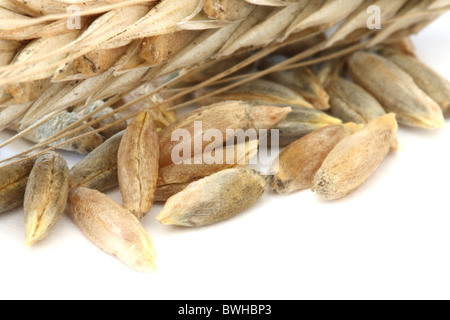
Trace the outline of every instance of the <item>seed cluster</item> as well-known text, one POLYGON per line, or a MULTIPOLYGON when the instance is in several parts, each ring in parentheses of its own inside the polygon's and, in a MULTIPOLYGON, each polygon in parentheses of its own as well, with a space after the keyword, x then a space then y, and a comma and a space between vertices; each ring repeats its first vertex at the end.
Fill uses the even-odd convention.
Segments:
MULTIPOLYGON (((367 21, 367 1, 228 0, 165 0, 129 5, 124 3, 95 17, 80 17, 81 29, 69 30, 60 21, 27 24, 29 16, 63 14, 67 8, 67 1, 55 1, 51 8, 43 1, 20 1, 20 10, 0 4, 0 17, 14 18, 16 24, 0 32, 0 117, 0 131, 6 128, 39 145, 85 154, 85 158, 70 170, 62 155, 50 152, 27 158, 16 158, 0 167, 0 214, 24 205, 26 244, 30 246, 44 239, 51 231, 67 207, 76 225, 100 248, 139 272, 152 272, 156 266, 156 252, 149 234, 140 220, 151 213, 154 202, 165 202, 164 208, 156 218, 163 224, 192 228, 208 226, 234 217, 256 203, 269 189, 283 195, 310 189, 325 201, 338 200, 355 191, 369 179, 390 152, 398 148, 397 134, 398 124, 424 129, 441 129, 450 113, 450 82, 419 61, 410 40, 405 36, 417 31, 433 20, 445 5, 444 1, 377 1, 385 21, 398 17, 374 36, 364 27, 367 21), (278 129, 282 150, 267 176, 248 167, 249 162, 260 150, 262 136, 238 142, 227 131, 266 130, 273 135, 278 129), (174 163, 173 155, 180 142, 173 139, 176 132, 183 132, 192 138, 187 153, 183 150, 181 163, 174 163), (179 118, 170 106, 193 105, 192 101, 201 101, 194 110, 179 118), (116 203, 103 193, 119 186, 123 204, 116 203), (212 150, 211 157, 232 160, 218 163, 197 157, 212 150), (334 56, 338 52, 361 42, 366 39, 366 46, 334 56), (119 112, 124 104, 131 104, 137 116, 119 112), (202 139, 209 130, 216 130, 221 138, 202 139), (293 66, 297 62, 309 58, 319 59, 307 65, 293 66), (274 49, 255 53, 255 59, 248 52, 261 47, 274 49), (326 29, 339 24, 333 34, 325 34, 326 29), (229 79, 215 78, 220 73, 228 73, 229 79), (119 91, 123 100, 115 99, 119 91), (202 66, 192 73, 193 66, 202 66)), ((112 1, 87 1, 79 4, 85 9, 105 9, 112 1)))

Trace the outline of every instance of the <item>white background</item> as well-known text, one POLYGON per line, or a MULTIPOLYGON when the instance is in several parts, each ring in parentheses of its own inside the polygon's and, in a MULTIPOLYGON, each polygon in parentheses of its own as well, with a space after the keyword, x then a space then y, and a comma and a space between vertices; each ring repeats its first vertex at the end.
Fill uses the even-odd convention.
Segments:
MULTIPOLYGON (((158 270, 150 275, 137 273, 101 251, 86 238, 66 214, 47 239, 30 249, 24 246, 23 209, 0 215, 0 298, 135 299, 389 299, 450 298, 450 127, 443 130, 433 132, 403 128, 399 131, 400 151, 390 155, 372 178, 359 190, 344 200, 330 203, 322 202, 310 191, 288 196, 267 195, 252 208, 239 216, 223 223, 209 227, 193 230, 159 225, 155 218, 162 206, 156 206, 142 222, 152 235, 158 254, 158 270)), ((419 56, 450 80, 450 14, 446 14, 414 39, 419 56)), ((30 144, 21 142, 0 151, 2 159, 30 144)), ((72 166, 81 158, 64 153, 72 166)), ((119 191, 108 194, 119 202, 119 191)), ((11 135, 0 133, 0 141, 4 140, 11 135)))

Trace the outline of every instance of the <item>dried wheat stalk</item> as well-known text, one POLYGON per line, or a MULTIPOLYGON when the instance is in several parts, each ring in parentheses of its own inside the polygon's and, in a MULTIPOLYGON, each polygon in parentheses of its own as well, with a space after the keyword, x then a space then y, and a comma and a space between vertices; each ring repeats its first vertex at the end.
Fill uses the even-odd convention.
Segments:
MULTIPOLYGON (((418 31, 449 8, 449 1, 441 0, 412 1, 400 0, 353 0, 349 1, 335 0, 310 1, 306 0, 184 0, 83 1, 47 0, 24 1, 20 0, 1 0, 0 6, 0 129, 14 122, 20 123, 21 133, 0 145, 2 147, 52 119, 68 108, 79 107, 81 111, 96 100, 111 99, 101 108, 106 108, 120 101, 122 97, 143 85, 152 83, 154 89, 108 114, 91 121, 92 112, 27 152, 52 144, 64 138, 76 136, 85 128, 97 124, 112 114, 119 114, 137 103, 162 92, 213 64, 249 51, 253 54, 212 76, 203 79, 169 97, 153 103, 152 108, 170 105, 175 108, 187 106, 278 71, 291 69, 345 55, 363 48, 369 48, 387 40, 398 39, 418 31), (264 70, 233 77, 229 76, 287 45, 300 48, 296 55, 264 70), (366 26, 368 5, 377 4, 382 11, 383 30, 369 31, 366 26), (68 30, 65 22, 72 16, 66 12, 68 6, 75 4, 81 8, 80 30, 68 30), (230 81, 229 85, 208 92, 205 96, 190 99, 189 94, 208 86, 217 85, 222 81, 230 81), (330 36, 324 37, 322 33, 340 25, 330 36), (312 40, 316 39, 312 46, 306 49, 300 45, 312 40), (312 57, 323 51, 329 51, 321 57, 312 57)), ((82 134, 82 136, 94 134, 119 122, 82 134)), ((122 120, 133 118, 138 112, 122 116, 122 120)))

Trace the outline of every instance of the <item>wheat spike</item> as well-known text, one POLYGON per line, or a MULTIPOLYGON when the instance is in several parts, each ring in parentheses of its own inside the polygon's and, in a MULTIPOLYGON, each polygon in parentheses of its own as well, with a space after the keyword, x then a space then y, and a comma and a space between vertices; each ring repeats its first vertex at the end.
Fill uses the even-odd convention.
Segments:
MULTIPOLYGON (((1 0, 0 5, 0 110, 3 122, 18 122, 22 131, 15 139, 64 112, 68 107, 85 107, 97 100, 113 98, 116 103, 123 95, 151 82, 155 90, 149 90, 148 97, 182 81, 186 74, 194 74, 214 62, 248 51, 255 53, 230 68, 154 104, 153 109, 171 102, 177 108, 192 104, 278 71, 304 66, 305 60, 329 48, 340 48, 340 52, 349 54, 361 48, 370 47, 389 39, 403 37, 415 32, 450 8, 450 2, 442 0, 412 1, 399 0, 353 1, 331 0, 312 1, 304 0, 185 0, 70 1, 66 0, 1 0), (338 29, 311 47, 268 69, 227 79, 230 75, 287 45, 301 42, 338 25, 338 29), (384 28, 380 31, 369 31, 366 26, 367 8, 371 3, 381 7, 384 28), (71 16, 66 10, 71 5, 79 6, 81 30, 69 30, 65 24, 71 16), (208 86, 217 85, 220 80, 231 83, 216 90, 207 90, 206 96, 190 99, 189 94, 208 86), (24 46, 23 40, 31 41, 24 46)), ((64 134, 69 136, 82 132, 86 119, 80 120, 43 143, 59 141, 64 134)), ((121 107, 121 112, 134 105, 132 101, 121 107)), ((88 125, 94 125, 103 119, 97 119, 88 125)))

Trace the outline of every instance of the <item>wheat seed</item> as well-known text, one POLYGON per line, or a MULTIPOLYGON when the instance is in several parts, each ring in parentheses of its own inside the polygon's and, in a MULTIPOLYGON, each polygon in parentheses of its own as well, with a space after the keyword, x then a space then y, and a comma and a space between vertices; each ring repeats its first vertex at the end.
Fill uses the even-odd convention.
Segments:
POLYGON ((313 190, 324 200, 336 200, 344 197, 356 190, 371 176, 380 165, 390 151, 396 144, 396 140, 397 124, 395 119, 395 115, 391 113, 376 119, 366 125, 366 127, 350 136, 340 141, 325 159, 314 178, 313 190))
POLYGON ((268 78, 277 83, 287 86, 299 94, 317 109, 322 110, 327 110, 330 108, 328 95, 321 83, 309 68, 301 68, 293 70, 270 74, 268 78))
POLYGON ((258 140, 229 146, 225 146, 222 148, 218 148, 212 151, 210 157, 206 154, 202 155, 202 164, 195 164, 195 157, 189 160, 187 164, 183 163, 179 164, 174 164, 161 168, 159 172, 158 187, 173 184, 183 184, 192 182, 226 169, 243 166, 243 167, 247 166, 251 158, 253 158, 258 152, 258 140), (232 161, 230 161, 230 153, 232 156, 232 161))
POLYGON ((397 51, 390 54, 386 54, 386 58, 402 69, 402 70, 410 75, 418 86, 430 97, 439 104, 445 115, 450 115, 450 81, 449 81, 441 76, 436 72, 414 57, 397 51))
POLYGON ((345 122, 353 122, 359 124, 367 123, 385 114, 383 107, 380 104, 375 98, 362 88, 352 82, 340 77, 336 77, 328 83, 327 88, 326 88, 331 97, 330 101, 332 114, 339 118, 345 122))
POLYGON ((318 129, 335 124, 342 124, 341 120, 333 117, 321 111, 314 109, 298 107, 294 107, 291 112, 283 122, 282 122, 275 128, 279 130, 279 144, 281 147, 285 147, 306 135, 318 129))
POLYGON ((69 189, 69 169, 67 164, 63 157, 55 153, 49 153, 37 158, 28 180, 25 194, 24 207, 25 219, 26 241, 27 246, 31 246, 46 237, 60 218, 65 209, 68 197, 69 189))
POLYGON ((340 76, 344 67, 346 63, 345 58, 340 58, 334 59, 312 66, 312 71, 315 75, 318 81, 325 87, 327 86, 328 82, 335 78, 340 76))
POLYGON ((281 108, 265 106, 251 106, 243 102, 237 101, 227 101, 198 109, 182 117, 168 127, 167 127, 160 132, 160 167, 162 168, 173 163, 172 158, 173 149, 180 143, 176 141, 172 141, 172 135, 175 130, 186 130, 194 138, 191 144, 191 154, 182 156, 189 158, 194 157, 195 145, 195 122, 201 122, 203 131, 196 134, 202 134, 209 129, 220 130, 224 139, 213 143, 202 141, 202 147, 201 152, 203 152, 207 146, 214 147, 222 145, 226 140, 226 130, 246 130, 251 128, 256 130, 263 129, 273 129, 278 124, 285 119, 287 115, 291 112, 291 108, 281 108))
POLYGON ((175 195, 184 190, 190 183, 184 183, 180 184, 173 184, 158 186, 155 192, 155 202, 165 202, 170 198, 175 195))
POLYGON ((122 195, 124 207, 139 218, 144 217, 150 210, 153 204, 155 190, 158 178, 159 162, 159 137, 149 112, 144 111, 133 121, 127 129, 121 142, 118 155, 118 174, 120 190, 122 195))
POLYGON ((272 171, 273 176, 270 182, 271 188, 281 194, 285 194, 312 188, 314 181, 314 177, 325 159, 334 147, 343 139, 353 133, 350 128, 342 125, 331 125, 313 132, 300 139, 293 143, 283 150, 275 162, 272 171))
POLYGON ((266 181, 262 176, 253 170, 247 169, 228 169, 215 174, 193 183, 188 186, 182 191, 172 197, 166 202, 165 206, 157 218, 162 224, 166 224, 190 227, 200 227, 216 223, 232 217, 240 213, 252 205, 264 194, 266 187, 266 181))
POLYGON ((155 268, 156 253, 150 236, 138 219, 131 213, 100 192, 84 188, 80 188, 70 194, 69 199, 69 208, 77 225, 85 234, 90 239, 101 249, 107 253, 116 256, 122 261, 130 267, 141 272, 152 272, 155 268))
POLYGON ((70 171, 70 190, 73 191, 82 187, 97 190, 101 192, 105 192, 118 186, 118 153, 124 132, 120 132, 106 141, 74 166, 70 171))
POLYGON ((429 97, 426 93, 421 90, 410 76, 390 61, 380 56, 370 53, 358 52, 349 59, 349 67, 355 81, 363 87, 375 97, 382 105, 386 111, 396 113, 398 122, 405 125, 421 127, 429 129, 441 128, 445 126, 444 118, 441 109, 438 104, 429 97))
MULTIPOLYGON (((8 165, 8 163, 3 163, 4 167, 0 167, 0 213, 7 212, 23 204, 26 187, 29 176, 34 164, 35 159, 28 159, 30 160, 25 160, 13 165, 8 165)), ((17 161, 21 159, 13 159, 17 161)))

